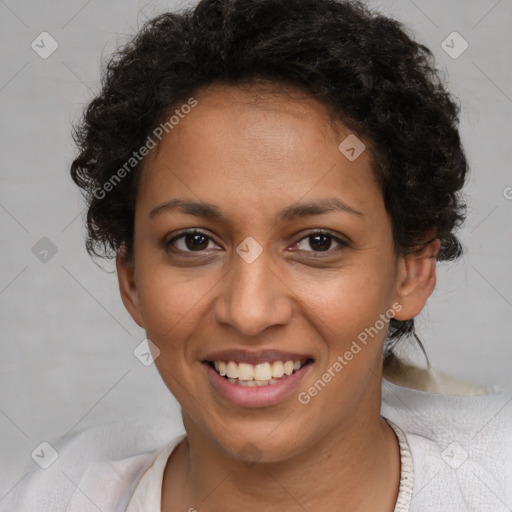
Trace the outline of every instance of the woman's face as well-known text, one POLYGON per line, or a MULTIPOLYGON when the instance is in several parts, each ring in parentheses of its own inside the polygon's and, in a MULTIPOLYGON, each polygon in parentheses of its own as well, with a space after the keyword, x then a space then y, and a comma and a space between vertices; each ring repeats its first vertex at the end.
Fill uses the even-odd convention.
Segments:
POLYGON ((323 106, 312 98, 293 99, 288 96, 219 86, 201 90, 195 97, 197 103, 163 138, 157 150, 148 156, 139 186, 136 206, 133 268, 122 257, 118 257, 121 290, 126 307, 161 353, 154 361, 164 381, 182 407, 185 425, 234 456, 250 446, 266 461, 283 460, 312 446, 355 416, 377 408, 380 397, 382 350, 390 316, 402 309, 400 292, 406 267, 394 251, 390 220, 372 173, 368 147, 357 157, 362 146, 337 148, 351 132, 345 128, 333 131, 323 106), (311 360, 299 372, 268 385, 244 386, 229 381, 205 362, 218 360, 246 363, 230 366, 232 372, 240 371, 245 380, 254 371, 259 381, 268 380, 270 370, 277 376, 288 367, 278 362, 311 360), (183 230, 200 230, 202 234, 183 236, 183 230), (181 201, 186 206, 161 206, 172 201, 181 201))

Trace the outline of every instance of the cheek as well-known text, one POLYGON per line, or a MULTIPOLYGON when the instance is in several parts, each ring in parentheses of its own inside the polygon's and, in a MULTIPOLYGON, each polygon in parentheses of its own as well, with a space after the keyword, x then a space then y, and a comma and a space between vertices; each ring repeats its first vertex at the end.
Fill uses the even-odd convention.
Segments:
POLYGON ((297 296, 301 297, 305 307, 304 312, 309 316, 310 320, 321 332, 322 337, 329 342, 329 358, 336 357, 334 353, 344 353, 354 340, 365 338, 365 334, 369 329, 374 336, 368 336, 367 341, 372 341, 376 351, 380 350, 380 341, 385 337, 389 323, 380 321, 381 315, 386 313, 390 308, 393 297, 393 266, 386 266, 385 262, 378 264, 367 262, 363 265, 355 265, 337 270, 336 274, 322 281, 302 280, 297 279, 301 284, 297 291, 297 296), (373 328, 377 324, 378 334, 373 328))
POLYGON ((153 336, 156 341, 165 342, 172 338, 176 340, 186 338, 194 327, 198 327, 198 316, 204 315, 209 295, 208 291, 214 286, 215 282, 212 276, 198 270, 195 276, 191 270, 184 271, 162 263, 162 265, 150 265, 140 269, 139 278, 139 297, 142 314, 149 337, 153 336))

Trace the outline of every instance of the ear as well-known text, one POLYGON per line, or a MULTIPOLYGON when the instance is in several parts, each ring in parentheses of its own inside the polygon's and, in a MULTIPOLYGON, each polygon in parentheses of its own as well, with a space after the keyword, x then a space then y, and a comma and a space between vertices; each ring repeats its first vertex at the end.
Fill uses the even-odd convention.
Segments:
POLYGON ((430 242, 424 248, 405 257, 400 257, 398 266, 397 295, 397 301, 402 305, 402 309, 394 317, 398 320, 405 320, 412 319, 420 313, 429 297, 432 293, 435 287, 436 281, 436 260, 440 247, 440 240, 437 238, 430 242))
POLYGON ((134 262, 131 261, 126 257, 124 249, 118 251, 116 259, 116 265, 119 287, 122 300, 125 307, 133 319, 140 327, 144 328, 144 325, 139 306, 139 297, 135 277, 135 267, 134 262))

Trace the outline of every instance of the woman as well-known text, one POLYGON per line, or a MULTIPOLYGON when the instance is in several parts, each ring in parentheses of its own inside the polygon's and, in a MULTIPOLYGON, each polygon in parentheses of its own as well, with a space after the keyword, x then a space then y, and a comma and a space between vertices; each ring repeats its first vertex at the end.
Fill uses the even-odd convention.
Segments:
MULTIPOLYGON (((510 414, 501 395, 494 396, 474 386, 448 382, 434 372, 408 368, 392 352, 398 340, 415 335, 414 322, 436 285, 436 262, 455 259, 462 253, 455 231, 465 218, 461 193, 468 167, 459 136, 457 105, 440 82, 429 50, 411 39, 398 22, 369 11, 360 3, 329 0, 203 0, 192 9, 156 16, 109 64, 100 94, 90 103, 75 135, 80 152, 71 167, 72 177, 88 199, 87 248, 91 255, 115 257, 122 301, 136 323, 147 331, 148 346, 161 377, 181 406, 185 433, 148 454, 135 443, 113 461, 90 464, 74 480, 70 493, 54 493, 41 477, 23 492, 30 508, 45 485, 47 510, 208 511, 230 510, 315 511, 340 510, 383 512, 412 511, 505 510, 512 505, 510 414), (449 397, 425 391, 448 391, 449 397)), ((62 452, 83 454, 92 443, 103 447, 115 439, 78 437, 62 452)))

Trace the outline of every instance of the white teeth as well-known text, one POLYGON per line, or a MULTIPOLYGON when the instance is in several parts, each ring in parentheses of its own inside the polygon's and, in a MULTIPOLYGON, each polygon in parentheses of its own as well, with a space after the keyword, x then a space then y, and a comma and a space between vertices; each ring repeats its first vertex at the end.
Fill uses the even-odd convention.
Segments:
POLYGON ((284 364, 284 373, 287 375, 291 375, 293 372, 293 365, 294 367, 293 361, 286 361, 284 364))
POLYGON ((241 380, 247 381, 251 381, 253 380, 254 372, 255 374, 253 365, 244 363, 239 363, 238 366, 238 378, 241 380))
POLYGON ((244 387, 254 387, 259 386, 257 387, 265 386, 278 382, 277 380, 271 379, 269 380, 271 381, 265 380, 246 380, 234 379, 228 378, 228 381, 234 384, 236 384, 240 385, 244 387))
POLYGON ((227 365, 227 370, 226 374, 228 378, 238 378, 238 364, 233 361, 229 361, 227 365))
POLYGON ((214 361, 214 367, 221 376, 226 376, 230 382, 232 381, 242 385, 255 386, 253 385, 262 386, 269 384, 273 384, 283 377, 291 375, 294 371, 298 371, 303 364, 301 361, 281 361, 265 362, 254 365, 243 362, 238 363, 231 360, 227 362, 223 361, 214 361))
MULTIPOLYGON (((265 362, 265 363, 255 365, 254 368, 254 380, 262 380, 266 381, 272 378, 272 373, 271 366, 269 362, 265 362)), ((249 365, 247 366, 251 366, 253 365, 249 365)))
POLYGON ((272 363, 272 377, 277 378, 281 378, 284 374, 284 366, 282 361, 276 361, 272 363))

